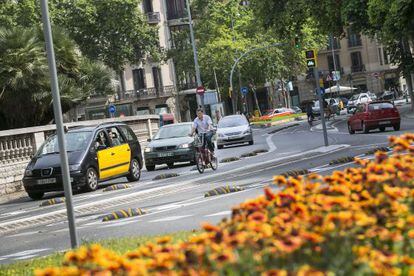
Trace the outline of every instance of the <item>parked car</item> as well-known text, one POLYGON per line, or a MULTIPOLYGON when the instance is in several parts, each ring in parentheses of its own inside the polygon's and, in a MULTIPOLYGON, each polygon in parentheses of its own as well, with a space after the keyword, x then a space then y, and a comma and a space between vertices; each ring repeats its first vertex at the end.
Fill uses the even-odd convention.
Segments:
MULTIPOLYGON (((96 190, 100 181, 126 176, 129 181, 138 181, 141 175, 142 161, 141 148, 136 136, 128 125, 120 123, 106 123, 97 126, 87 127, 82 127, 69 130, 65 135, 69 165, 71 182, 74 189, 82 189, 88 191, 96 190)), ((43 143, 26 168, 23 180, 24 187, 29 196, 33 199, 41 199, 46 192, 59 191, 63 190, 63 185, 61 167, 58 144, 56 135, 52 135, 43 143)))
POLYGON ((355 111, 353 116, 348 119, 348 129, 350 134, 354 134, 356 130, 360 130, 366 133, 373 129, 380 129, 380 131, 385 131, 386 127, 393 127, 395 131, 399 131, 400 127, 401 118, 398 110, 391 102, 385 101, 377 101, 358 105, 355 111))
POLYGON ((264 115, 260 117, 260 120, 269 120, 276 117, 290 115, 295 113, 296 112, 292 109, 286 108, 275 108, 277 109, 268 110, 264 115))
POLYGON ((247 142, 252 146, 254 142, 253 137, 252 130, 247 120, 244 115, 231 115, 222 118, 218 123, 217 132, 217 145, 218 149, 222 149, 224 145, 229 145, 239 143, 243 143, 247 142))
POLYGON ((295 114, 298 114, 302 113, 302 109, 301 108, 297 106, 293 106, 291 109, 293 110, 295 114))
POLYGON ((381 100, 394 100, 395 98, 395 93, 392 91, 384 91, 384 93, 378 98, 381 100))
POLYGON ((377 99, 376 95, 370 92, 365 92, 367 93, 362 93, 354 95, 350 98, 347 104, 347 113, 349 114, 353 112, 353 111, 358 105, 371 102, 376 100, 377 99))
POLYGON ((170 124, 161 127, 153 139, 149 139, 149 143, 144 150, 144 154, 145 166, 148 171, 152 171, 155 170, 156 165, 166 164, 171 168, 173 167, 175 162, 187 162, 194 163, 195 155, 194 138, 188 136, 190 135, 193 123, 180 123, 176 124, 170 124))

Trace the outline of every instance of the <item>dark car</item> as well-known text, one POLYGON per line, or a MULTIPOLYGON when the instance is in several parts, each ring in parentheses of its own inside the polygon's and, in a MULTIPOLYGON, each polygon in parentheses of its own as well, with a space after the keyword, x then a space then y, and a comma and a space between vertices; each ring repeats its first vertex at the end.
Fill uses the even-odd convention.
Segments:
POLYGON ((175 162, 189 162, 194 163, 195 155, 194 138, 188 136, 190 135, 193 123, 181 123, 177 124, 173 124, 162 126, 154 137, 147 146, 144 151, 145 166, 148 171, 154 171, 156 165, 167 164, 171 169, 175 162))
MULTIPOLYGON (((136 181, 140 179, 142 164, 142 157, 140 145, 136 136, 128 125, 120 123, 107 123, 91 127, 82 127, 69 130, 65 135, 69 165, 71 183, 73 188, 78 190, 81 189, 88 191, 96 190, 100 181, 126 176, 129 181, 136 181)), ((62 191, 63 187, 61 167, 57 136, 53 135, 43 143, 26 168, 23 180, 24 187, 29 196, 33 199, 41 199, 45 192, 62 191)))
POLYGON ((380 131, 385 131, 386 127, 393 127, 396 132, 400 129, 400 123, 401 119, 397 108, 391 103, 387 101, 377 101, 379 102, 374 102, 362 104, 358 105, 355 111, 353 116, 348 119, 348 129, 350 134, 354 134, 356 130, 360 130, 366 133, 373 129, 380 129, 380 131))

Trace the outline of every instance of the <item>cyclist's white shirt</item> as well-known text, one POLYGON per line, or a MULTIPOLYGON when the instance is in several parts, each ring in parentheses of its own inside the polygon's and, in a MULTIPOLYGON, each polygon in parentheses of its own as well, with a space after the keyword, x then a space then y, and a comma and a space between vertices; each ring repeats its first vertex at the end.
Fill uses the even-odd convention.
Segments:
POLYGON ((201 121, 197 116, 195 119, 193 123, 193 127, 197 130, 199 134, 203 133, 207 133, 209 130, 209 125, 212 125, 212 121, 209 115, 203 115, 203 119, 201 121))

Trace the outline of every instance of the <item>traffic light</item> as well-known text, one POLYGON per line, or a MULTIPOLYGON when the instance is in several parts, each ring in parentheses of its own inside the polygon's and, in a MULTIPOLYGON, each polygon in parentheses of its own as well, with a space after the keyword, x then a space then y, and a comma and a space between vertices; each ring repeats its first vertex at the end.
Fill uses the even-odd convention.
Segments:
POLYGON ((306 63, 308 68, 312 68, 317 67, 317 62, 316 51, 314 50, 307 50, 306 52, 305 50, 306 63))
POLYGON ((294 39, 294 44, 295 48, 299 49, 300 48, 300 44, 298 35, 296 35, 294 39))

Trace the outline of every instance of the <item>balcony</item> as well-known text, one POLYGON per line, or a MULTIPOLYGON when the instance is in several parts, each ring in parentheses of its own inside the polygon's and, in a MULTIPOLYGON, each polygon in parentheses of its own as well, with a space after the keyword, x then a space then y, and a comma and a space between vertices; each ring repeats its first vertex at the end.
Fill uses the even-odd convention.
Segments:
POLYGON ((351 72, 354 73, 364 72, 365 70, 365 66, 363 65, 358 65, 354 66, 351 66, 351 72))
POLYGON ((170 97, 174 95, 175 91, 175 87, 173 86, 165 86, 158 89, 154 87, 150 88, 146 88, 137 90, 129 90, 124 93, 121 100, 139 100, 152 99, 166 97, 170 97))
POLYGON ((160 21, 160 13, 158 12, 149 12, 145 15, 147 15, 148 23, 151 24, 156 24, 160 23, 161 19, 160 21))
POLYGON ((182 91, 186 90, 193 89, 197 88, 197 83, 193 82, 189 82, 191 83, 185 83, 179 84, 179 90, 182 91))

